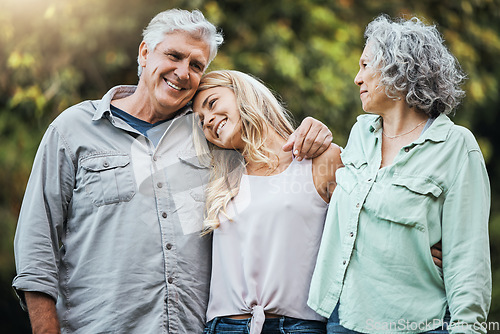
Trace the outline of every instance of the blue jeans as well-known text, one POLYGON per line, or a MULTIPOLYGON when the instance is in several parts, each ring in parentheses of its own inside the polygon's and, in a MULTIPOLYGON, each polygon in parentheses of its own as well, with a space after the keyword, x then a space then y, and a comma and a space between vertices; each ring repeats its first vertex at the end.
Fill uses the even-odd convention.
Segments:
MULTIPOLYGON (((262 334, 284 334, 291 333, 314 334, 326 334, 326 323, 318 321, 306 320, 302 320, 283 316, 279 318, 267 318, 264 323, 262 334)), ((248 334, 251 319, 234 319, 221 317, 223 318, 216 318, 207 323, 203 334, 248 334)))
MULTIPOLYGON (((327 322, 327 333, 330 334, 363 334, 353 330, 348 329, 339 324, 338 307, 338 303, 327 322)), ((422 333, 431 334, 447 334, 448 332, 447 327, 450 321, 450 314, 447 309, 442 323, 442 326, 436 329, 428 331, 422 333)))

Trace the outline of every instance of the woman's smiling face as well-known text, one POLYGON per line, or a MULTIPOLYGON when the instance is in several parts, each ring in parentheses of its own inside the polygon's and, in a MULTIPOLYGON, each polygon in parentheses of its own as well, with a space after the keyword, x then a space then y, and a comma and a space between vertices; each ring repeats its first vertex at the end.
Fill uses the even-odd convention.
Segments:
POLYGON ((241 117, 234 92, 230 88, 224 87, 215 87, 201 91, 197 93, 193 102, 193 110, 199 117, 203 131, 208 141, 219 147, 227 149, 235 149, 239 151, 243 151, 244 144, 241 138, 241 117))

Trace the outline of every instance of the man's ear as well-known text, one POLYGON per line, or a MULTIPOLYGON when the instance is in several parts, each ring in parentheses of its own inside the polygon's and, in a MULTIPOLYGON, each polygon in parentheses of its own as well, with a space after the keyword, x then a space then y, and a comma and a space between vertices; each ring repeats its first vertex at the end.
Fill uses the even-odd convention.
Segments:
POLYGON ((142 41, 139 47, 139 63, 141 67, 145 67, 146 65, 147 57, 149 53, 148 44, 147 46, 146 42, 142 41))

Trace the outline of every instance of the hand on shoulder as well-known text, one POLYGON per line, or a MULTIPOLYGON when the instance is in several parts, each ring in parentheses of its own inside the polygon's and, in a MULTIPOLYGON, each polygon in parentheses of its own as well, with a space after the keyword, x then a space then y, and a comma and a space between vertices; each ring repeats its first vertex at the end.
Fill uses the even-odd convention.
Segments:
POLYGON ((343 167, 343 165, 340 156, 340 147, 332 142, 327 150, 317 157, 312 160, 313 178, 316 189, 322 198, 328 203, 336 186, 335 175, 336 169, 343 167))

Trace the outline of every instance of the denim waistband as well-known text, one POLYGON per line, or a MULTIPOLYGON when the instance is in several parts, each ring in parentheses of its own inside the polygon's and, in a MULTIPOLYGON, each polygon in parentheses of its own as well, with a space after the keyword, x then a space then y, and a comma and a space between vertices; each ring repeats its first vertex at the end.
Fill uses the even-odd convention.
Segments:
MULTIPOLYGON (((262 330, 263 332, 274 331, 278 333, 283 330, 292 333, 295 331, 305 333, 304 330, 307 330, 307 333, 326 333, 326 323, 312 320, 304 320, 283 316, 276 318, 266 318, 262 330)), ((226 317, 217 317, 206 324, 205 333, 209 334, 228 331, 230 330, 239 331, 246 333, 250 331, 251 318, 245 319, 234 319, 226 317)))

